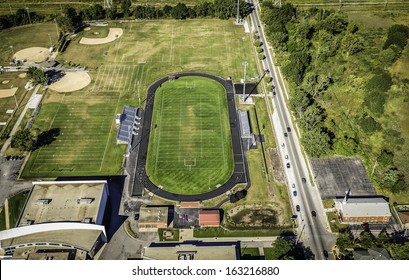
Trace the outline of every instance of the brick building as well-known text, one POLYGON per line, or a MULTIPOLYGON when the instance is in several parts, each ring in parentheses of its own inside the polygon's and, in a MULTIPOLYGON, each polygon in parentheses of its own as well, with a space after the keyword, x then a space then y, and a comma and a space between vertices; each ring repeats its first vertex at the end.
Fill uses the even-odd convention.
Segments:
POLYGON ((337 211, 341 223, 359 224, 364 223, 388 223, 391 218, 391 214, 388 202, 382 197, 378 196, 351 196, 349 190, 344 198, 340 198, 334 199, 335 203, 335 207, 337 211))

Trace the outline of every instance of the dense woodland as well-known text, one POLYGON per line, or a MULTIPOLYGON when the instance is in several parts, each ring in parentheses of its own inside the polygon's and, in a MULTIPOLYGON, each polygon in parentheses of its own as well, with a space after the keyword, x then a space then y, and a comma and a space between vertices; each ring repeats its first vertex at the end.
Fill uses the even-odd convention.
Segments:
POLYGON ((271 2, 264 1, 262 5, 262 20, 265 25, 266 34, 274 49, 284 75, 289 83, 290 91, 289 107, 297 118, 297 123, 302 133, 301 141, 307 154, 313 157, 319 157, 335 155, 344 156, 358 156, 362 158, 370 175, 377 185, 395 193, 405 190, 409 181, 408 165, 395 163, 395 154, 402 150, 404 140, 401 136, 401 130, 397 118, 387 114, 385 109, 389 101, 403 96, 404 103, 408 101, 409 84, 407 80, 401 80, 397 77, 392 77, 388 69, 400 56, 407 43, 409 32, 408 26, 400 25, 392 25, 386 33, 372 34, 363 32, 342 13, 314 8, 307 10, 297 9, 288 3, 280 8, 273 6, 271 2))

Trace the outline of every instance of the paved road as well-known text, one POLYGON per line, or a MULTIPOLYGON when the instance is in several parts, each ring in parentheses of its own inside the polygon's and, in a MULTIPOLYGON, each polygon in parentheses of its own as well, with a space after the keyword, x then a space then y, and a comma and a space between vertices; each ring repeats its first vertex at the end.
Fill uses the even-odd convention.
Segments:
POLYGON ((285 101, 285 93, 278 82, 280 75, 276 70, 264 33, 259 17, 257 8, 251 15, 254 30, 258 32, 260 39, 263 43, 266 57, 263 62, 264 69, 269 70, 273 79, 276 92, 276 95, 270 98, 273 105, 274 111, 272 118, 274 123, 273 127, 276 137, 276 141, 280 146, 280 153, 283 158, 284 168, 291 194, 296 190, 297 196, 291 195, 293 206, 294 209, 296 204, 300 206, 300 211, 298 214, 298 235, 305 246, 310 248, 314 254, 316 259, 325 259, 323 252, 325 250, 330 252, 335 239, 335 235, 328 233, 328 225, 320 197, 318 191, 309 181, 309 174, 306 160, 303 153, 288 110, 285 101), (312 217, 311 213, 313 210, 317 212, 317 217, 312 217), (295 189, 291 189, 292 184, 295 184, 295 189), (289 137, 283 136, 285 131, 289 137), (287 169, 287 163, 291 165, 287 169), (301 179, 305 177, 305 182, 301 179))

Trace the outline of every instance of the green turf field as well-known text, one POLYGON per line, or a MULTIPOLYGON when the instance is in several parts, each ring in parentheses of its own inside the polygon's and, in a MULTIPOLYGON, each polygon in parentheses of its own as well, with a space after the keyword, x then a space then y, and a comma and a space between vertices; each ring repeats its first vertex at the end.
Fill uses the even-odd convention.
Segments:
POLYGON ((151 129, 146 170, 151 180, 157 185, 168 191, 181 194, 194 194, 209 191, 226 182, 233 172, 233 161, 230 132, 228 118, 226 94, 222 85, 211 79, 200 77, 183 77, 173 81, 167 81, 158 89, 155 97, 154 110, 151 129))

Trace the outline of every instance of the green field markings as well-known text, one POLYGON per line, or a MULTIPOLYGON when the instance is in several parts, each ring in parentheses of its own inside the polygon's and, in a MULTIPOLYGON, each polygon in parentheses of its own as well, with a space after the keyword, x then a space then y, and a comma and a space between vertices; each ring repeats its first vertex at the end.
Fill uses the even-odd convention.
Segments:
MULTIPOLYGON (((63 174, 68 172, 83 173, 97 172, 101 171, 112 130, 114 116, 118 106, 120 96, 115 96, 111 97, 105 96, 98 97, 93 95, 80 97, 78 95, 70 96, 66 94, 59 104, 60 104, 51 123, 50 128, 60 128, 60 134, 55 141, 48 145, 40 148, 33 153, 34 157, 33 161, 29 166, 27 176, 36 177, 49 176, 53 177, 53 174, 63 174)), ((45 106, 55 106, 55 103, 42 105, 45 106)))
POLYGON ((217 82, 203 77, 182 77, 175 81, 166 82, 158 89, 156 94, 148 154, 147 169, 148 176, 156 184, 161 186, 166 190, 178 193, 201 193, 214 189, 225 182, 231 176, 233 168, 233 158, 231 144, 230 130, 227 130, 228 119, 226 94, 223 87, 217 82))

